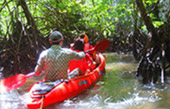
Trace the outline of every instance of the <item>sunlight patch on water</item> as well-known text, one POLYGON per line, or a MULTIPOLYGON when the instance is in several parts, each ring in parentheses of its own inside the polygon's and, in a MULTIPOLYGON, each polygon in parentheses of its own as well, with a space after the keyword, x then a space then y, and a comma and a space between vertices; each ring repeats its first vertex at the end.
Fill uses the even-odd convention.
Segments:
POLYGON ((25 105, 24 107, 25 104, 23 103, 23 99, 20 95, 16 90, 12 91, 11 91, 7 93, 0 93, 0 109, 25 109, 25 105))
POLYGON ((102 96, 99 96, 97 93, 96 95, 91 97, 86 100, 82 100, 74 102, 73 102, 69 100, 65 100, 64 104, 63 105, 63 106, 69 108, 67 107, 71 108, 70 107, 82 109, 97 108, 103 108, 103 107, 105 104, 105 102, 102 96))
POLYGON ((125 70, 136 69, 136 66, 138 66, 133 63, 117 62, 119 63, 110 63, 106 64, 106 69, 109 70, 125 70))
MULTIPOLYGON (((160 99, 154 91, 153 92, 149 92, 153 95, 149 97, 144 97, 139 95, 141 94, 139 93, 133 93, 131 98, 125 99, 121 100, 123 101, 119 101, 113 102, 111 98, 112 97, 109 97, 105 99, 104 97, 97 94, 94 96, 87 98, 89 99, 77 101, 69 100, 65 100, 64 103, 60 104, 60 108, 63 109, 68 109, 66 108, 73 109, 91 109, 89 108, 94 109, 123 109, 131 107, 136 107, 140 105, 143 105, 149 102, 151 106, 152 104, 156 101, 160 100, 160 99)), ((142 92, 140 93, 145 93, 146 92, 142 92)), ((145 106, 147 107, 150 105, 145 106)), ((149 107, 154 107, 152 106, 149 107)))
POLYGON ((122 107, 127 107, 132 106, 130 107, 136 106, 142 104, 144 104, 148 102, 154 102, 160 100, 160 98, 154 93, 156 92, 152 92, 150 93, 154 95, 153 96, 147 97, 140 96, 140 94, 138 93, 134 93, 131 98, 127 99, 122 100, 124 101, 119 101, 115 103, 109 102, 108 101, 107 106, 108 108, 115 107, 119 107, 117 108, 122 107))

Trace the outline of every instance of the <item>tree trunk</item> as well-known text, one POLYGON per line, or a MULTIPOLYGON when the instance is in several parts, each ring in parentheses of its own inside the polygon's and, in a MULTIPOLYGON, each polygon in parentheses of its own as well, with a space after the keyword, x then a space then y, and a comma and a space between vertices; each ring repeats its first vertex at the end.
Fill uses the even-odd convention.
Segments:
MULTIPOLYGON (((16 19, 15 17, 11 18, 12 22, 12 34, 9 35, 10 39, 6 41, 6 44, 2 51, 5 51, 0 53, 0 60, 3 59, 3 61, 1 61, 0 67, 4 68, 3 71, 4 77, 6 77, 12 74, 13 75, 17 73, 28 73, 33 71, 37 61, 39 53, 44 49, 48 47, 49 47, 49 45, 47 39, 42 36, 36 26, 33 16, 32 16, 26 3, 25 0, 19 0, 17 6, 21 6, 25 15, 27 20, 27 24, 23 24, 20 20, 19 22, 18 16, 16 19)), ((14 12, 10 15, 13 16, 14 12)))
MULTIPOLYGON (((146 9, 142 0, 135 0, 136 2, 142 17, 145 25, 150 35, 149 37, 150 41, 149 42, 146 46, 145 50, 146 50, 156 45, 156 46, 160 46, 160 39, 157 34, 156 31, 156 30, 153 25, 152 22, 152 21, 149 15, 146 10, 146 9)), ((143 55, 147 54, 146 53, 146 51, 145 51, 143 55)))
POLYGON ((148 39, 147 43, 143 49, 141 56, 141 61, 140 61, 137 73, 137 76, 142 76, 143 80, 142 80, 144 84, 151 82, 155 82, 156 83, 159 75, 161 70, 159 70, 155 71, 156 68, 160 69, 160 65, 156 63, 161 60, 159 59, 161 58, 163 59, 161 55, 162 51, 161 52, 162 44, 161 46, 162 41, 161 41, 153 24, 152 25, 152 21, 147 12, 143 2, 142 0, 135 0, 138 7, 141 15, 143 19, 145 25, 148 31, 149 35, 148 34, 148 39), (156 66, 158 67, 155 67, 156 66))

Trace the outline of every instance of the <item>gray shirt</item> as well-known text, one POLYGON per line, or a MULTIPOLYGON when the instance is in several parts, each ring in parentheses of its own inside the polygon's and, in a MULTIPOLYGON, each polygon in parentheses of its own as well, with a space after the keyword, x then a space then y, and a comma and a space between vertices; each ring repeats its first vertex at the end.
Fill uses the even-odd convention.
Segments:
POLYGON ((81 59, 85 57, 85 56, 84 52, 79 52, 79 53, 74 51, 70 49, 64 48, 62 48, 58 45, 52 45, 51 48, 48 49, 43 51, 40 55, 39 60, 38 58, 37 66, 35 68, 35 73, 39 73, 44 72, 45 74, 45 80, 52 80, 63 79, 67 79, 68 77, 67 71, 69 66, 68 65, 70 60, 75 59, 81 59))

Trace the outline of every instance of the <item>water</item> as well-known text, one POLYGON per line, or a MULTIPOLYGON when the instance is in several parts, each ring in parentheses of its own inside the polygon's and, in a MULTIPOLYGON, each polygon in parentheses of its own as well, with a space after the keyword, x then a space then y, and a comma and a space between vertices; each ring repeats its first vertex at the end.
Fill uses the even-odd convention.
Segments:
MULTIPOLYGON (((106 66, 106 73, 104 77, 93 87, 89 89, 80 95, 74 98, 70 99, 58 104, 54 104, 45 108, 46 109, 80 109, 87 109, 91 108, 102 109, 169 109, 170 107, 170 83, 155 85, 143 85, 139 83, 136 79, 135 74, 137 63, 135 63, 132 57, 127 55, 107 54, 106 59, 107 63, 106 66)), ((8 93, 1 93, 0 96, 0 109, 27 109, 26 106, 26 102, 28 94, 27 90, 28 90, 31 85, 35 82, 34 78, 30 78, 24 85, 17 90, 12 91, 8 93)), ((170 78, 166 78, 168 79, 169 82, 170 78)))

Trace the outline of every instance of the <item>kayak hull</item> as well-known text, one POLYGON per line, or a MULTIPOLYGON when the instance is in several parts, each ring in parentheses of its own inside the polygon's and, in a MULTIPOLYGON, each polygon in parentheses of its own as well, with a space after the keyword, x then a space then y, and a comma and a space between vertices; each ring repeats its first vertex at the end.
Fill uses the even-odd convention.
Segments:
MULTIPOLYGON (((102 54, 98 54, 98 55, 100 59, 100 63, 98 67, 96 68, 91 72, 86 75, 80 76, 72 79, 68 79, 67 81, 62 82, 58 84, 49 92, 43 95, 41 94, 42 95, 37 94, 33 94, 33 88, 30 89, 29 93, 30 95, 27 103, 27 107, 31 109, 36 109, 41 107, 45 107, 52 104, 61 102, 69 98, 75 97, 76 96, 83 92, 87 89, 94 85, 101 77, 105 71, 105 59, 103 55, 102 54)), ((34 86, 36 83, 33 85, 34 86)))

